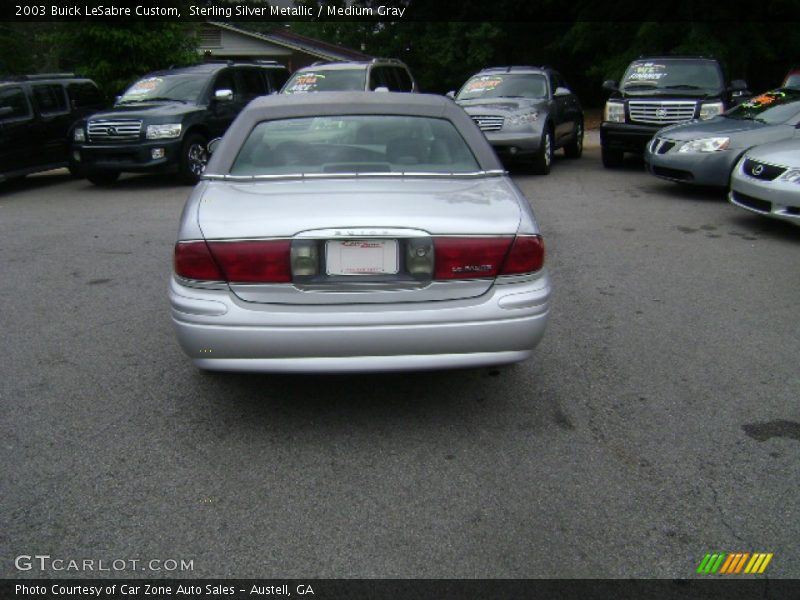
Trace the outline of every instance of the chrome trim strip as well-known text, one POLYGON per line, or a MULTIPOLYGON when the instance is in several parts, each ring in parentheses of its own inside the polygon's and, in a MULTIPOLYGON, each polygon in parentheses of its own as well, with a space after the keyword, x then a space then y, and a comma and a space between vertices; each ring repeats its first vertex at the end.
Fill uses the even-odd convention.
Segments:
POLYGON ((402 178, 407 177, 441 179, 460 178, 470 179, 491 176, 493 177, 507 175, 507 171, 498 169, 465 173, 445 173, 411 172, 363 173, 307 173, 264 175, 230 175, 204 174, 201 178, 207 180, 242 182, 257 181, 267 181, 291 179, 330 179, 367 178, 371 179, 390 178, 402 178))

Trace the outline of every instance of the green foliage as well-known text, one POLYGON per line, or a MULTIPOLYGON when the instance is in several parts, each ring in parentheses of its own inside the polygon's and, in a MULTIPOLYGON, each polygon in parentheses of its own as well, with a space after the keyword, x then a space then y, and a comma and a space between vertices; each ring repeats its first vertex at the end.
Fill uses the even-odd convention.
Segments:
POLYGON ((49 34, 52 44, 60 49, 60 62, 62 67, 78 72, 95 80, 107 95, 117 95, 138 77, 149 71, 167 68, 171 65, 191 64, 199 61, 194 25, 186 23, 157 21, 159 22, 135 22, 127 24, 89 23, 62 23, 57 30, 49 34))

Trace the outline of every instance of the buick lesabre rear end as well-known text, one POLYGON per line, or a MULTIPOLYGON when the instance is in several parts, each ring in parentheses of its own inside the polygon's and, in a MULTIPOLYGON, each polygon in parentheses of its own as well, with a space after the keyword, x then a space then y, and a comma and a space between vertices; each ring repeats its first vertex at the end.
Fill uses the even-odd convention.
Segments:
POLYGON ((440 369, 506 364, 529 359, 544 333, 552 290, 544 263, 544 244, 530 204, 504 171, 486 140, 464 111, 447 99, 423 95, 351 93, 318 93, 302 99, 278 95, 257 100, 242 112, 214 153, 202 180, 188 199, 182 214, 169 293, 179 345, 200 369, 272 372, 355 372, 440 369))

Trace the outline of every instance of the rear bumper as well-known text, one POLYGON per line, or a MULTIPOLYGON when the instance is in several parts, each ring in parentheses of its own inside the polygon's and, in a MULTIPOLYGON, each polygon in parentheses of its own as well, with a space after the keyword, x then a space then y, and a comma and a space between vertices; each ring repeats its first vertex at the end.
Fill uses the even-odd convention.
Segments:
POLYGON ((485 366, 517 362, 528 358, 543 336, 548 315, 551 289, 547 274, 535 280, 494 286, 481 297, 461 300, 394 304, 352 305, 280 305, 243 302, 226 290, 208 290, 185 287, 172 278, 169 290, 173 321, 180 346, 199 368, 215 370, 275 372, 348 372, 422 370, 485 366))

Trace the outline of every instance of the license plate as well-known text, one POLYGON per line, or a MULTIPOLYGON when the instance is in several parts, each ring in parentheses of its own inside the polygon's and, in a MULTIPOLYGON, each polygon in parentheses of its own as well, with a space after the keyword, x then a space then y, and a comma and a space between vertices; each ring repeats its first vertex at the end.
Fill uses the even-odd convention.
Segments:
POLYGON ((358 275, 397 274, 399 269, 397 240, 366 239, 364 240, 326 241, 326 271, 328 275, 358 275))

